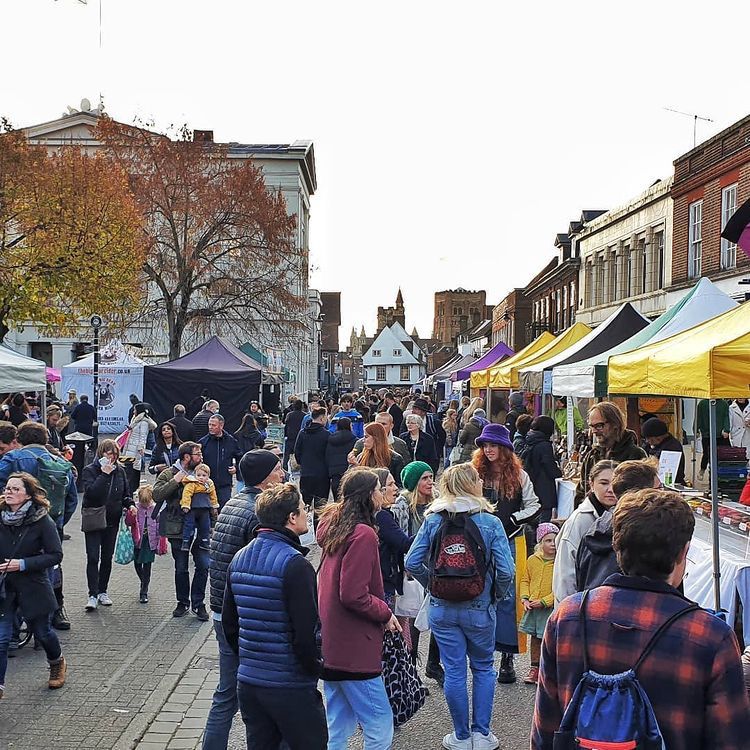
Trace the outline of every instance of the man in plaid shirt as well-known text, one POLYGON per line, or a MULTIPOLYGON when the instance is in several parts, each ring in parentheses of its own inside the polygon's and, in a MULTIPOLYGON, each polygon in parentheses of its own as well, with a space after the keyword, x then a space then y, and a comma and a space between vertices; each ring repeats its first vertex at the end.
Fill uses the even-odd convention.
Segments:
MULTIPOLYGON (((602 674, 617 674, 633 667, 653 634, 671 615, 690 604, 677 590, 684 575, 687 554, 695 522, 688 504, 675 493, 648 489, 624 495, 614 511, 613 544, 623 574, 611 575, 602 586, 589 592, 586 610, 589 663, 592 670, 602 674)), ((726 623, 702 609, 683 615, 663 634, 636 674, 651 702, 668 750, 750 749, 750 706, 743 682, 739 648, 734 633, 726 623)), ((554 734, 583 672, 582 643, 579 614, 582 593, 567 597, 549 619, 543 642, 538 689, 531 738, 531 750, 552 750, 554 734)))

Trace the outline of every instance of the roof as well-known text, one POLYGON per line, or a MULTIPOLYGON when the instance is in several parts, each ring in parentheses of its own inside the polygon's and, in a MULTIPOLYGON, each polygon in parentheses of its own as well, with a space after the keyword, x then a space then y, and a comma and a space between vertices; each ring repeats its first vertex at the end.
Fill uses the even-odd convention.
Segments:
POLYGON ((585 224, 608 212, 604 209, 598 209, 596 210, 583 210, 581 216, 581 222, 585 224))
POLYGON ((202 345, 193 351, 175 360, 156 365, 151 365, 151 369, 168 370, 195 370, 218 371, 223 373, 242 372, 250 370, 261 371, 263 366, 222 337, 213 336, 202 345))
POLYGON ((514 355, 514 351, 503 342, 499 342, 480 358, 464 366, 456 367, 454 372, 455 377, 451 377, 452 380, 465 380, 470 378, 472 372, 484 369, 493 366, 502 360, 514 355))

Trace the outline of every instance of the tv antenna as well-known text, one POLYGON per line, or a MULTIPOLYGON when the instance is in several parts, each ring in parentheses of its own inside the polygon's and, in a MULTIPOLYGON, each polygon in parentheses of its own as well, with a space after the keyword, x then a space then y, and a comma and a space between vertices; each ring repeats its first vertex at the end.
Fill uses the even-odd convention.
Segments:
POLYGON ((695 148, 697 144, 697 124, 698 120, 712 123, 714 120, 710 118, 701 116, 693 113, 688 113, 668 107, 662 108, 666 111, 693 118, 693 148, 695 148))

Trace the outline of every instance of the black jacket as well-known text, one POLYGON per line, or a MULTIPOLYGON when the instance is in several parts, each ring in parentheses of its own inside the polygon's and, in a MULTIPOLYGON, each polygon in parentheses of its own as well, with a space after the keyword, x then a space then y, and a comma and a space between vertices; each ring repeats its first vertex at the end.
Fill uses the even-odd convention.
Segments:
POLYGON ((329 476, 343 475, 349 467, 347 459, 348 454, 352 451, 357 440, 355 435, 349 430, 338 430, 330 435, 327 443, 325 456, 329 476))
POLYGON ((596 521, 584 536, 579 545, 576 560, 576 590, 581 591, 599 586, 612 574, 621 572, 616 558, 616 554, 613 548, 613 531, 612 524, 613 516, 611 511, 606 511, 596 521))
POLYGON ((392 433, 396 435, 400 434, 403 423, 403 411, 396 402, 385 410, 392 416, 393 422, 392 433))
POLYGON ((300 466, 300 477, 308 477, 329 478, 326 460, 326 451, 330 434, 322 424, 311 421, 298 435, 294 449, 295 458, 300 466))
POLYGON ((103 472, 98 459, 84 468, 82 478, 84 491, 82 503, 82 508, 89 508, 106 506, 107 527, 113 527, 118 526, 124 509, 134 505, 124 469, 118 464, 113 472, 108 475, 103 472))
POLYGON ((301 409, 293 409, 286 415, 284 423, 284 435, 287 439, 287 452, 293 452, 297 437, 301 429, 301 425, 304 418, 305 414, 301 409))
POLYGON ((245 454, 241 452, 238 443, 234 436, 225 431, 218 437, 207 434, 198 441, 202 447, 203 462, 209 466, 211 471, 211 477, 217 489, 225 487, 231 487, 233 478, 228 469, 245 454))
POLYGON ((90 403, 82 401, 79 405, 74 408, 70 418, 75 422, 77 431, 91 436, 93 429, 93 423, 96 417, 96 410, 90 403))
POLYGON ((555 479, 561 477, 562 473, 555 458, 552 444, 545 434, 536 430, 530 430, 526 437, 526 444, 520 456, 523 461, 525 469, 531 480, 542 508, 547 509, 556 507, 557 501, 557 491, 555 479))
POLYGON ((415 442, 407 431, 399 436, 406 444, 412 461, 422 461, 428 464, 431 468, 434 474, 437 474, 439 463, 439 459, 436 445, 432 436, 425 432, 421 432, 416 447, 416 456, 415 453, 415 442))
POLYGON ((214 612, 221 613, 229 565, 237 552, 251 541, 258 526, 258 521, 255 511, 256 500, 261 491, 257 487, 251 486, 233 496, 220 511, 210 542, 210 607, 214 612))
POLYGON ((166 444, 162 440, 157 440, 152 452, 148 468, 149 473, 156 474, 164 469, 159 470, 155 467, 162 465, 166 468, 173 465, 178 459, 178 455, 179 443, 173 442, 171 448, 167 448, 166 444))
POLYGON ((389 594, 398 593, 403 595, 404 557, 414 540, 414 536, 407 536, 402 530, 390 509, 383 508, 376 515, 376 523, 378 527, 380 565, 382 574, 385 592, 389 594))
POLYGON ((176 415, 168 420, 174 427, 180 442, 193 441, 195 440, 194 427, 192 421, 181 415, 176 415))
POLYGON ((0 519, 0 559, 21 559, 25 561, 25 570, 8 574, 5 580, 6 598, 3 611, 8 614, 20 608, 26 618, 30 619, 44 616, 54 612, 58 605, 46 570, 61 562, 63 555, 61 542, 56 525, 42 506, 33 504, 23 523, 18 526, 5 525, 0 519))
POLYGON ((208 434, 208 422, 211 416, 213 416, 213 412, 206 410, 202 410, 193 418, 192 422, 194 434, 194 438, 197 442, 203 437, 208 434))
POLYGON ((447 436, 440 420, 435 414, 427 414, 423 417, 424 421, 424 432, 431 436, 434 440, 438 457, 441 456, 447 439, 447 436))
POLYGON ((652 456, 659 457, 663 451, 669 451, 681 453, 681 458, 676 476, 673 481, 679 484, 684 484, 685 480, 685 458, 682 444, 673 436, 670 433, 667 438, 659 445, 653 448, 649 446, 646 449, 647 455, 652 456))
POLYGON ((243 455, 247 452, 256 449, 264 447, 265 441, 261 433, 258 429, 242 433, 238 432, 233 434, 238 443, 240 454, 243 455))

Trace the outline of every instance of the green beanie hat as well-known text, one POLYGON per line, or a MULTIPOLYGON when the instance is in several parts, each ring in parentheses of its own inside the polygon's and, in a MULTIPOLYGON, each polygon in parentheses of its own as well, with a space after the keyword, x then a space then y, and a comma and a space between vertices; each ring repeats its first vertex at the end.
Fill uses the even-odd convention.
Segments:
POLYGON ((402 469, 401 476, 401 481, 405 489, 409 491, 414 491, 420 479, 424 473, 428 472, 432 474, 432 470, 430 466, 424 462, 420 461, 415 461, 408 464, 402 469))

